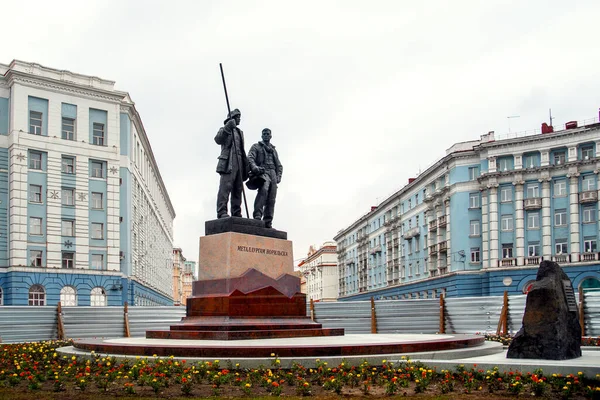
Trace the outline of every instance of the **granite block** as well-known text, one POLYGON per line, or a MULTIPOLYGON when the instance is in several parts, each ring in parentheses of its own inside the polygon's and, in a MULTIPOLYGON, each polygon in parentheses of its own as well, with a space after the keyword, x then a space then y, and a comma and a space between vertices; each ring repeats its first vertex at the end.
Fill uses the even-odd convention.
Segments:
POLYGON ((246 218, 236 217, 229 217, 220 219, 210 220, 205 222, 205 236, 229 232, 235 232, 258 236, 268 237, 286 240, 287 238, 287 232, 265 227, 264 221, 246 218))

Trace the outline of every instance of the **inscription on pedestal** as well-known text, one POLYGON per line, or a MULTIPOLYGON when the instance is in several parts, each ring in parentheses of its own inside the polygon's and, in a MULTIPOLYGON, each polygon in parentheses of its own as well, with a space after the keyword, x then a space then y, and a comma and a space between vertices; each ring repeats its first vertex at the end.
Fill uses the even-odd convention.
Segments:
POLYGON ((261 248, 255 247, 241 246, 241 245, 237 247, 237 250, 242 252, 257 253, 271 255, 287 257, 288 253, 285 251, 270 249, 261 248))
POLYGON ((200 237, 199 280, 208 280, 240 277, 247 270, 253 268, 274 279, 284 274, 293 274, 293 261, 292 242, 287 240, 246 234, 234 232, 228 232, 200 237))

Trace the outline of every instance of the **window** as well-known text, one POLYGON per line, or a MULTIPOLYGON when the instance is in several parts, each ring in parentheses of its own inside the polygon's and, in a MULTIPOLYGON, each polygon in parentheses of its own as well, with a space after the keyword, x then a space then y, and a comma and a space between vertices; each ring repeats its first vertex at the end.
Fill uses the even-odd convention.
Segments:
POLYGON ((512 187, 502 187, 501 190, 501 202, 511 202, 512 200, 512 187))
POLYGON ((555 180, 554 183, 554 196, 557 197, 562 196, 566 196, 567 192, 566 185, 566 180, 562 179, 560 180, 555 180))
POLYGON ((597 244, 595 239, 584 240, 584 252, 587 253, 595 253, 597 250, 597 244))
POLYGON ((511 215, 502 215, 501 220, 501 230, 504 231, 512 231, 513 229, 513 216, 511 215))
POLYGON ((29 201, 31 202, 38 203, 42 203, 42 186, 38 185, 29 185, 29 201))
POLYGON ((419 203, 419 194, 415 194, 415 205, 418 205, 419 203))
POLYGON ((42 154, 37 152, 30 152, 29 155, 29 168, 32 169, 41 170, 42 168, 42 154))
POLYGON ((62 306, 77 306, 77 297, 76 290, 74 287, 70 286, 66 286, 61 289, 60 294, 60 301, 62 306))
POLYGON ((42 218, 36 217, 30 217, 29 232, 30 235, 42 235, 42 218))
POLYGON ((536 156, 534 155, 528 155, 524 157, 524 159, 523 164, 524 168, 532 168, 536 167, 536 156))
POLYGON ((510 244, 503 244, 502 247, 502 258, 505 259, 513 258, 513 248, 512 243, 510 244))
POLYGON ((478 263, 481 261, 480 258, 480 248, 478 247, 476 248, 471 248, 471 263, 478 263))
POLYGON ((539 190, 539 185, 536 183, 533 184, 528 184, 527 187, 526 191, 527 190, 526 194, 527 198, 538 198, 540 197, 539 190))
POLYGON ((498 161, 498 170, 501 171, 506 171, 510 169, 510 159, 508 158, 500 158, 498 161))
POLYGON ((98 123, 93 123, 93 144, 95 145, 104 146, 104 124, 98 123))
POLYGON ((468 171, 469 173, 469 180, 471 181, 476 181, 479 175, 479 167, 469 167, 468 171))
POLYGON ((71 237, 75 236, 74 233, 74 221, 72 220, 62 220, 61 227, 61 232, 62 236, 67 236, 71 237))
POLYGON ((593 158, 594 156, 594 149, 593 145, 586 145, 581 147, 581 152, 582 158, 583 160, 587 160, 593 158))
POLYGON ((480 206, 480 198, 479 193, 470 193, 469 196, 469 208, 479 208, 480 206))
POLYGON ((470 223, 470 236, 479 236, 480 234, 480 221, 478 220, 471 220, 470 223))
POLYGON ((28 304, 31 306, 45 306, 45 290, 43 286, 37 284, 30 286, 29 293, 29 300, 28 304))
POLYGON ((5 305, 3 303, 3 291, 1 286, 0 289, 0 306, 1 306, 5 305))
POLYGON ((91 290, 90 295, 90 305, 94 307, 102 307, 107 305, 106 293, 104 288, 100 287, 96 287, 91 290))
POLYGON ((74 253, 72 252, 62 252, 62 268, 74 269, 74 253))
POLYGON ((29 133, 32 134, 38 135, 42 135, 42 113, 40 112, 34 111, 30 111, 29 116, 30 122, 30 126, 29 133))
POLYGON ((62 157, 62 173, 70 174, 74 174, 74 168, 75 162, 74 158, 70 157, 62 157))
POLYGON ((565 226, 567 223, 566 209, 559 209, 561 210, 556 210, 555 215, 554 222, 555 226, 565 226))
POLYGON ((75 140, 75 119, 66 117, 62 117, 62 139, 71 140, 75 140))
POLYGON ((535 243, 533 243, 528 245, 528 257, 536 257, 540 255, 539 248, 539 244, 535 243))
POLYGON ((102 254, 92 254, 91 261, 91 269, 100 270, 104 270, 103 265, 104 267, 103 260, 104 258, 102 254))
POLYGON ((594 223, 596 219, 595 216, 595 212, 594 208, 590 207, 587 207, 583 209, 582 222, 585 223, 594 223))
POLYGON ((586 175, 582 177, 582 191, 590 191, 595 190, 595 184, 596 176, 594 175, 586 175))
POLYGON ((91 164, 91 176, 95 178, 103 178, 103 163, 98 161, 92 161, 91 164))
POLYGON ((30 262, 30 266, 35 267, 41 267, 42 265, 42 255, 43 255, 42 251, 38 250, 32 250, 29 252, 30 256, 29 258, 30 262))
POLYGON ((568 254, 567 240, 565 239, 556 239, 555 244, 555 253, 558 255, 564 254, 568 254))
POLYGON ((74 206, 74 189, 68 188, 63 188, 62 191, 62 205, 74 206))
POLYGON ((564 165, 566 161, 566 152, 564 151, 557 151, 559 152, 555 152, 553 156, 554 164, 557 165, 564 165))
POLYGON ((93 192, 92 193, 92 208, 95 209, 103 209, 103 193, 93 192))
POLYGON ((91 235, 92 239, 103 239, 103 224, 101 223, 93 223, 91 224, 92 228, 92 233, 91 235))
POLYGON ((530 229, 539 229, 539 222, 540 217, 539 212, 531 212, 527 213, 527 228, 530 229))

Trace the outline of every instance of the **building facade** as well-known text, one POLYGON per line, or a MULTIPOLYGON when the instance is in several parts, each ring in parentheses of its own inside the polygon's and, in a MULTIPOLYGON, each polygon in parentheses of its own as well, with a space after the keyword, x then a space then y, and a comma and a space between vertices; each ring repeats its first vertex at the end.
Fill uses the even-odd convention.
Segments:
POLYGON ((8 65, 0 64, 0 304, 11 305, 72 305, 160 305, 172 304, 171 269, 174 210, 161 177, 140 117, 128 93, 114 90, 114 82, 15 60, 8 65))
POLYGON ((196 274, 196 261, 184 261, 184 267, 182 273, 182 305, 187 305, 187 300, 192 294, 192 286, 193 282, 197 279, 196 274))
POLYGON ((181 305, 183 302, 183 274, 184 264, 186 260, 182 253, 182 248, 173 248, 173 267, 172 271, 173 287, 173 299, 174 305, 181 305))
POLYGON ((600 266, 598 258, 598 174, 600 167, 600 124, 596 123, 579 127, 571 123, 567 130, 496 141, 492 131, 479 140, 454 144, 444 157, 383 202, 337 234, 340 295, 342 299, 393 298, 432 298, 444 294, 448 296, 477 296, 524 293, 535 279, 539 264, 543 259, 559 262, 576 287, 600 287, 600 266))
POLYGON ((311 246, 308 253, 307 258, 300 262, 298 266, 305 280, 304 289, 303 293, 307 293, 307 299, 311 299, 314 301, 333 301, 337 300, 339 291, 338 284, 338 270, 336 244, 335 242, 325 242, 318 250, 311 246))

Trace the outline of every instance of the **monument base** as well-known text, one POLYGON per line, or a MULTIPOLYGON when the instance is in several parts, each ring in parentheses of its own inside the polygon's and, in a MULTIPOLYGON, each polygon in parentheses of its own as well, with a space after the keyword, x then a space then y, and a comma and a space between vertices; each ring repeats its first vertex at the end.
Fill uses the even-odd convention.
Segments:
POLYGON ((146 331, 146 338, 158 339, 237 340, 302 337, 344 336, 344 329, 335 329, 323 328, 321 324, 316 323, 306 316, 306 295, 300 292, 300 278, 286 273, 275 279, 251 268, 236 279, 219 279, 194 282, 193 293, 203 293, 187 299, 186 315, 179 324, 170 326, 169 331, 146 331))

